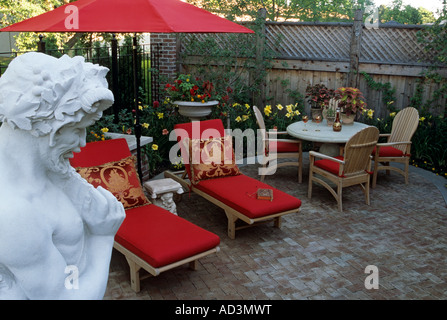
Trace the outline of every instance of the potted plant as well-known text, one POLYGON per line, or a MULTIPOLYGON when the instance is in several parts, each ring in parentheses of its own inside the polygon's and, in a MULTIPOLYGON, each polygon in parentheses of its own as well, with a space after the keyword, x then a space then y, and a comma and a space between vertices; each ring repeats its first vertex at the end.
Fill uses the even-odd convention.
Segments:
POLYGON ((193 121, 200 120, 200 118, 208 115, 212 112, 212 107, 219 104, 215 91, 213 83, 209 81, 204 81, 199 78, 186 74, 180 74, 173 82, 166 84, 165 89, 166 94, 169 96, 169 101, 173 104, 178 106, 180 114, 188 117, 193 121))
POLYGON ((328 107, 327 108, 325 111, 325 117, 327 121, 327 125, 330 126, 332 126, 335 120, 336 114, 336 110, 332 108, 328 107))
POLYGON ((306 98, 309 103, 311 107, 312 121, 315 121, 316 116, 322 116, 323 108, 329 104, 330 99, 334 97, 334 89, 329 89, 323 84, 316 84, 311 86, 309 85, 306 89, 306 98))
POLYGON ((340 87, 335 92, 336 97, 339 101, 339 106, 341 110, 342 122, 344 124, 352 124, 357 114, 363 112, 367 105, 364 97, 362 93, 358 88, 346 87, 340 87))

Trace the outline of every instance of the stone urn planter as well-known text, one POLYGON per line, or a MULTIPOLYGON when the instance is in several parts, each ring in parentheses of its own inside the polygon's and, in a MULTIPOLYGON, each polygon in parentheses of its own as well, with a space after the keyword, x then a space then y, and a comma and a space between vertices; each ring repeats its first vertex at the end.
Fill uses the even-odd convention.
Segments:
POLYGON ((351 113, 349 116, 345 113, 341 113, 341 121, 343 125, 352 125, 354 122, 356 115, 355 113, 351 113))
POLYGON ((174 101, 173 104, 177 105, 179 109, 180 114, 189 118, 193 121, 200 121, 200 119, 207 116, 211 114, 213 107, 219 104, 219 102, 215 100, 212 101, 204 102, 176 101, 174 101))

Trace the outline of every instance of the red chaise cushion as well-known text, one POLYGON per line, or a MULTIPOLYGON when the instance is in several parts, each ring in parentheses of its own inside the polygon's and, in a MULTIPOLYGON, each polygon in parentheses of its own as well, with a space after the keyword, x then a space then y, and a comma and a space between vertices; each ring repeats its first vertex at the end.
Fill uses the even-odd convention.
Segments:
POLYGON ((126 217, 119 229, 115 237, 116 241, 127 249, 146 261, 152 266, 156 268, 164 266, 214 248, 220 244, 220 237, 182 218, 175 215, 164 209, 152 204, 126 210, 126 217))
POLYGON ((201 181, 192 188, 197 188, 252 219, 263 217, 273 214, 291 210, 298 209, 301 205, 301 200, 257 180, 242 174, 243 175, 232 176, 209 180, 201 181), (273 201, 255 199, 258 188, 262 188, 273 189, 273 201))

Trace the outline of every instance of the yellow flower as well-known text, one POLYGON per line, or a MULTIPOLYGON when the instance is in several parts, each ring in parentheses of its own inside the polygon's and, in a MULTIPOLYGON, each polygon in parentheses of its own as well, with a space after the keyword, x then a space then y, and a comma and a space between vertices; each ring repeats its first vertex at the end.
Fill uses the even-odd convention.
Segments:
POLYGON ((264 112, 266 116, 268 116, 272 113, 271 106, 272 105, 268 105, 264 108, 264 112))
POLYGON ((102 128, 101 130, 104 134, 105 133, 109 131, 109 129, 105 127, 106 128, 102 128))
POLYGON ((238 107, 239 106, 241 105, 239 103, 235 103, 231 106, 234 108, 238 107))
POLYGON ((374 110, 370 109, 369 109, 367 113, 367 115, 371 120, 373 118, 374 110))
POLYGON ((418 120, 420 121, 424 121, 425 119, 425 117, 422 117, 418 120))
POLYGON ((396 112, 392 112, 391 114, 390 112, 390 117, 394 117, 396 114, 396 112))
POLYGON ((296 116, 300 115, 300 111, 298 110, 296 110, 295 113, 295 115, 298 115, 296 116))
POLYGON ((157 113, 158 119, 163 119, 164 114, 162 113, 157 113))
POLYGON ((288 112, 289 113, 293 113, 293 105, 288 105, 287 104, 286 109, 288 112))
POLYGON ((276 106, 278 110, 282 110, 283 108, 284 107, 280 104, 279 104, 276 106))
POLYGON ((245 104, 245 106, 247 110, 250 109, 250 105, 249 104, 245 104))
POLYGON ((143 123, 142 126, 143 127, 146 129, 148 129, 149 125, 148 123, 143 123))
POLYGON ((152 150, 156 151, 157 149, 158 151, 158 145, 157 144, 153 144, 152 146, 152 150))
POLYGON ((237 122, 241 122, 242 120, 240 116, 239 116, 234 120, 237 122))
POLYGON ((289 112, 286 114, 287 119, 288 118, 289 118, 293 116, 293 113, 289 112))
POLYGON ((245 121, 249 119, 249 116, 247 115, 243 115, 242 117, 243 121, 245 121))
POLYGON ((138 106, 139 110, 143 111, 141 110, 143 110, 143 106, 140 105, 138 106))

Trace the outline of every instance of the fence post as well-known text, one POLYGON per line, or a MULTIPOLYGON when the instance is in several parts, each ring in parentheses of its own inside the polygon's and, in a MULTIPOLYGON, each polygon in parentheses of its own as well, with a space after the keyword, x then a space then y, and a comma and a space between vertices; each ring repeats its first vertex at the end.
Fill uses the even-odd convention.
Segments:
POLYGON ((359 84, 359 61, 361 46, 361 39, 363 28, 362 24, 363 16, 363 9, 357 9, 355 13, 354 23, 353 25, 351 38, 350 49, 350 67, 348 76, 347 81, 347 87, 354 87, 358 88, 359 84))
POLYGON ((45 41, 43 41, 43 35, 39 35, 38 50, 38 52, 45 53, 46 51, 45 45, 45 41))
POLYGON ((258 87, 259 89, 259 94, 255 97, 254 101, 257 106, 262 109, 265 107, 265 95, 266 79, 262 75, 264 71, 264 57, 265 47, 266 29, 265 25, 266 19, 266 8, 261 8, 258 12, 258 21, 260 21, 260 30, 256 34, 256 58, 255 77, 255 81, 259 81, 258 87))

